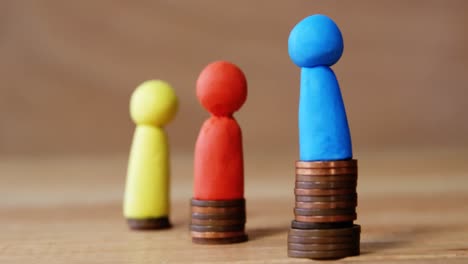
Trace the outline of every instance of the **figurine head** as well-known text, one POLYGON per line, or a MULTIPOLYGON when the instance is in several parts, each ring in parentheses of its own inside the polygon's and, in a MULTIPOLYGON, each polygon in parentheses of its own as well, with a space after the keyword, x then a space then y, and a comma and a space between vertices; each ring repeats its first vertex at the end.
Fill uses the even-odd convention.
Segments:
POLYGON ((196 94, 203 107, 215 116, 230 116, 244 104, 247 96, 247 84, 246 79, 242 71, 235 65, 231 63, 223 61, 218 61, 210 64, 204 68, 198 78, 196 85, 196 94))
POLYGON ((178 108, 178 100, 172 87, 166 82, 159 80, 152 80, 144 82, 136 88, 131 97, 130 106, 130 114, 133 121, 139 125, 147 125, 162 126, 170 122, 174 117, 178 108))
POLYGON ((343 40, 341 32, 335 22, 325 15, 317 14, 305 18, 301 21, 291 30, 288 41, 288 50, 290 58, 297 66, 302 67, 331 66, 339 60, 343 52, 343 40))

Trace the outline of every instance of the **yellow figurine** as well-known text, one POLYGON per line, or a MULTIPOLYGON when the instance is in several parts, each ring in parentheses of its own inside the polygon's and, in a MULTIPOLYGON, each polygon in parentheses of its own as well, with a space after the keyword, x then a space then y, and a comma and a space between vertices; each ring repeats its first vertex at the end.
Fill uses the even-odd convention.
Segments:
POLYGON ((132 120, 137 124, 130 153, 124 199, 124 215, 131 229, 160 229, 170 227, 169 216, 169 180, 170 176, 169 159, 169 147, 166 133, 163 127, 173 119, 177 111, 178 101, 174 91, 168 83, 160 80, 151 80, 143 83, 136 89, 132 95, 130 103, 130 113, 132 120))

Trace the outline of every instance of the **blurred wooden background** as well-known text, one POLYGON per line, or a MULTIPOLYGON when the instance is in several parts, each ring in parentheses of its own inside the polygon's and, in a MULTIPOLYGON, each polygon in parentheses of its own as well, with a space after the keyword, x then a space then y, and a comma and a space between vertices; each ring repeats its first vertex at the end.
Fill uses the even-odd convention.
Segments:
POLYGON ((164 260, 180 263, 206 262, 292 263, 302 261, 286 257, 286 232, 292 217, 294 161, 297 157, 297 108, 300 70, 290 61, 287 52, 287 39, 290 30, 298 21, 310 14, 323 13, 333 18, 341 28, 345 39, 345 53, 334 69, 340 81, 351 127, 355 153, 360 165, 358 223, 363 225, 361 257, 347 259, 343 262, 416 263, 468 263, 467 193, 468 119, 465 114, 468 80, 468 0, 381 0, 273 1, 157 0, 125 1, 121 0, 77 1, 42 0, 2 0, 0 5, 0 192, 5 198, 0 200, 0 263, 156 263, 164 260), (208 116, 195 98, 195 81, 202 68, 213 60, 231 60, 245 71, 249 84, 249 97, 246 104, 236 116, 243 129, 246 158, 246 194, 249 218, 247 228, 252 241, 222 249, 192 245, 187 233, 188 217, 188 201, 191 196, 193 148, 201 123, 208 116), (175 227, 167 232, 149 233, 129 232, 120 214, 128 153, 134 128, 128 113, 129 97, 136 86, 146 79, 162 78, 173 84, 181 102, 180 113, 168 127, 172 149, 171 201, 175 227))
POLYGON ((174 85, 181 102, 181 109, 176 119, 168 128, 174 150, 191 151, 201 123, 207 115, 194 96, 194 83, 201 69, 212 60, 230 60, 243 68, 249 80, 249 99, 237 117, 243 129, 246 149, 281 151, 297 149, 297 105, 299 89, 299 69, 291 63, 287 54, 288 31, 300 20, 310 14, 323 13, 332 17, 341 28, 345 41, 345 54, 334 68, 340 81, 351 126, 355 150, 402 148, 468 147, 468 119, 465 114, 468 78, 468 0, 420 0, 288 1, 112 1, 0 0, 0 155, 24 155, 80 153, 127 153, 134 127, 128 116, 128 103, 131 92, 142 81, 154 78, 165 79, 174 85))

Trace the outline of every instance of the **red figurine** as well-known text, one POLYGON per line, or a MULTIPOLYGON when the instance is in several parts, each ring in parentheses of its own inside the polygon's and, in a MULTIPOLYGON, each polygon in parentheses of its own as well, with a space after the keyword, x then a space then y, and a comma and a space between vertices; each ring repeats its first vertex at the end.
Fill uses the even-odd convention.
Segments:
POLYGON ((196 85, 196 94, 202 105, 211 113, 211 117, 205 121, 200 131, 195 148, 194 177, 194 198, 205 200, 219 200, 242 199, 244 190, 242 135, 241 130, 233 115, 245 102, 247 95, 247 83, 243 72, 236 66, 228 62, 219 61, 210 64, 201 72, 196 85))

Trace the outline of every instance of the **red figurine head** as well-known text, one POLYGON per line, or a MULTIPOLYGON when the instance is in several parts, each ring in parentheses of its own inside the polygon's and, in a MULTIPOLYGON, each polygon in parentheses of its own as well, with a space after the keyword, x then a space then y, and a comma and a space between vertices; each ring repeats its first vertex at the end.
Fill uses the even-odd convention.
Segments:
POLYGON ((231 63, 223 61, 218 61, 212 63, 205 67, 199 76, 196 85, 196 94, 202 105, 212 114, 216 116, 230 116, 242 106, 246 100, 247 96, 247 84, 246 79, 242 71, 235 65, 231 63))

